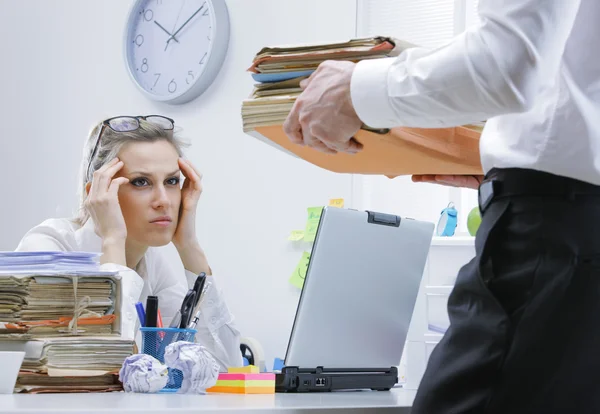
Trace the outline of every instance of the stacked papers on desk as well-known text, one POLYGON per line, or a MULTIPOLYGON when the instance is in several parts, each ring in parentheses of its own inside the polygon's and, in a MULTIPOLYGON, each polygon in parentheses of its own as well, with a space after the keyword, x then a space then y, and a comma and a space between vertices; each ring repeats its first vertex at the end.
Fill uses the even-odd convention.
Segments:
POLYGON ((118 374, 109 374, 100 376, 86 377, 51 377, 47 375, 25 372, 21 372, 17 380, 15 391, 19 393, 28 393, 32 394, 49 393, 76 393, 107 392, 122 391, 123 387, 118 378, 118 374))
POLYGON ((15 391, 20 392, 38 393, 43 392, 95 392, 118 391, 122 390, 122 386, 118 380, 118 372, 126 358, 134 353, 134 342, 117 338, 97 337, 65 337, 60 338, 35 339, 20 343, 13 341, 0 341, 0 350, 7 350, 24 349, 26 354, 18 376, 15 391))
POLYGON ((25 339, 37 337, 80 335, 111 335, 116 318, 115 311, 118 282, 115 272, 104 272, 100 270, 97 263, 91 260, 96 254, 32 252, 26 254, 16 253, 0 253, 0 338, 25 339), (73 327, 73 319, 77 312, 77 327, 73 327))
POLYGON ((52 376, 95 376, 118 372, 124 360, 132 354, 134 342, 118 338, 96 337, 68 337, 64 338, 57 338, 39 339, 27 341, 25 348, 26 355, 20 371, 45 374, 52 376))
POLYGON ((122 390, 122 386, 115 376, 126 358, 134 353, 134 341, 121 339, 119 326, 121 285, 117 272, 108 272, 100 270, 95 253, 45 252, 1 252, 0 257, 0 351, 24 350, 26 354, 19 375, 15 391, 36 393, 43 392, 93 392, 122 390))

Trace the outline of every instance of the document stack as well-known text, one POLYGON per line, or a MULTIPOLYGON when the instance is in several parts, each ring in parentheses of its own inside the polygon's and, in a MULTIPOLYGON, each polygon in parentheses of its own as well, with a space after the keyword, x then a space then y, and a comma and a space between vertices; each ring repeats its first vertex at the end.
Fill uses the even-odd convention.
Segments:
POLYGON ((340 153, 333 155, 323 153, 308 147, 292 144, 284 132, 282 126, 301 91, 300 82, 310 76, 324 60, 344 60, 356 62, 368 59, 392 58, 414 45, 393 38, 379 37, 353 39, 347 42, 275 47, 265 47, 256 54, 248 70, 256 83, 251 94, 242 104, 242 120, 244 132, 276 148, 327 170, 343 173, 379 174, 391 177, 412 174, 482 174, 479 152, 479 140, 484 122, 452 128, 427 129, 402 127, 389 129, 376 129, 365 125, 354 138, 363 144, 363 150, 355 155, 340 153))
POLYGON ((319 64, 326 60, 345 60, 356 61, 396 55, 409 44, 396 45, 397 41, 390 38, 380 37, 356 39, 341 43, 301 46, 263 48, 255 57, 249 70, 257 83, 250 98, 243 102, 242 111, 244 130, 248 131, 260 126, 278 125, 284 122, 296 98, 301 93, 300 82, 316 70, 319 64))
POLYGON ((26 353, 16 385, 16 392, 86 392, 114 391, 123 389, 116 374, 120 368, 124 359, 133 353, 134 341, 121 339, 120 324, 120 307, 121 287, 118 273, 99 270, 97 254, 76 252, 0 252, 0 351, 22 350, 26 353))

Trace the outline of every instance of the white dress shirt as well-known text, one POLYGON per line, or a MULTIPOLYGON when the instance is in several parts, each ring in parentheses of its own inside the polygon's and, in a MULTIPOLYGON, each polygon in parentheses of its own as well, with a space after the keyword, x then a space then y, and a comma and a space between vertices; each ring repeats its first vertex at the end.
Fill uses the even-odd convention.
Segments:
MULTIPOLYGON (((163 326, 168 326, 181 304, 186 292, 194 285, 197 275, 187 270, 183 273, 173 271, 160 249, 150 247, 135 270, 112 263, 103 264, 101 268, 107 270, 118 270, 122 280, 121 335, 126 338, 135 339, 139 323, 134 303, 140 301, 145 304, 147 296, 153 295, 158 297, 163 326)), ((240 348, 240 334, 235 327, 233 315, 229 311, 221 293, 215 285, 214 276, 209 276, 207 280, 210 284, 200 307, 202 316, 198 322, 196 341, 207 348, 221 366, 221 371, 226 371, 227 367, 243 366, 240 348)), ((90 219, 81 227, 68 219, 48 219, 28 232, 18 245, 16 251, 74 251, 101 252, 102 239, 95 233, 93 221, 90 219)))
POLYGON ((361 120, 369 126, 383 128, 399 126, 431 128, 453 126, 487 120, 480 142, 481 159, 485 173, 494 167, 503 168, 516 167, 538 170, 578 179, 600 185, 600 63, 595 46, 600 36, 600 0, 479 0, 481 24, 470 29, 442 47, 432 50, 421 48, 408 49, 396 58, 362 61, 356 66, 351 85, 352 101, 361 120))

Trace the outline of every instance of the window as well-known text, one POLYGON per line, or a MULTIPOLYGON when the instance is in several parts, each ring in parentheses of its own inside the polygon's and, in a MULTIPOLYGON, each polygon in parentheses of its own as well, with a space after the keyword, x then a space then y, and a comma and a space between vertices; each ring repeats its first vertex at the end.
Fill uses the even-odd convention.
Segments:
MULTIPOLYGON (((447 42, 470 26, 479 23, 477 12, 478 0, 358 0, 357 21, 357 37, 376 35, 391 36, 426 47, 437 47, 447 42)), ((394 179, 378 176, 357 176, 354 186, 358 208, 386 212, 437 223, 441 212, 452 201, 459 212, 459 219, 456 236, 468 235, 466 220, 469 211, 477 205, 477 194, 476 190, 450 188, 436 185, 411 183, 411 177, 398 177, 394 179)))

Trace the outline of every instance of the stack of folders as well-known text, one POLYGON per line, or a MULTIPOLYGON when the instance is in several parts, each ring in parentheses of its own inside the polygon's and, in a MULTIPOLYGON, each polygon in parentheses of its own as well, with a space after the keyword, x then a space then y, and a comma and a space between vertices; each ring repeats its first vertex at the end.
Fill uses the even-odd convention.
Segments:
POLYGON ((119 325, 121 285, 117 272, 100 271, 97 261, 97 254, 76 252, 0 252, 0 350, 24 350, 26 354, 16 385, 16 392, 96 392, 122 390, 116 375, 126 357, 132 354, 134 349, 134 341, 121 339, 119 325))
POLYGON ((356 62, 361 60, 379 58, 398 55, 401 51, 413 45, 387 37, 372 37, 370 38, 355 39, 341 43, 332 43, 284 47, 266 47, 259 51, 248 70, 257 83, 250 97, 243 101, 242 108, 243 126, 245 133, 259 126, 279 125, 284 122, 294 103, 297 96, 301 93, 300 82, 314 72, 320 63, 326 60, 344 60, 356 62))
POLYGON ((472 124, 453 127, 431 128, 396 127, 389 129, 381 129, 363 125, 353 138, 364 146, 359 154, 338 153, 334 155, 323 153, 313 148, 292 143, 283 130, 283 125, 302 89, 301 82, 312 74, 324 60, 342 60, 356 62, 368 59, 378 59, 396 56, 415 45, 392 38, 379 36, 352 40, 348 42, 264 48, 258 52, 248 70, 255 82, 251 95, 242 102, 242 118, 243 130, 251 136, 277 149, 302 159, 314 165, 336 173, 373 174, 391 177, 416 174, 482 174, 479 150, 479 140, 486 120, 472 124))

